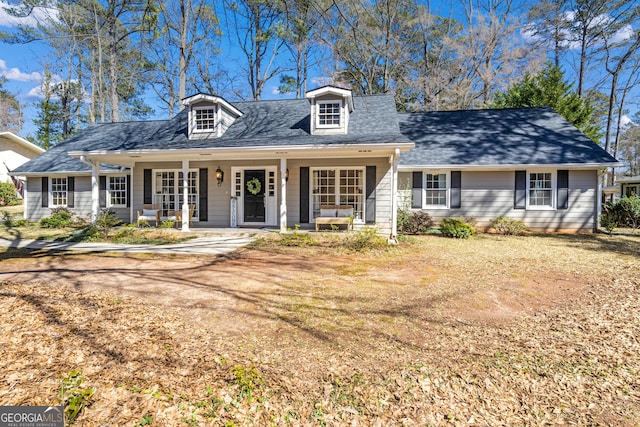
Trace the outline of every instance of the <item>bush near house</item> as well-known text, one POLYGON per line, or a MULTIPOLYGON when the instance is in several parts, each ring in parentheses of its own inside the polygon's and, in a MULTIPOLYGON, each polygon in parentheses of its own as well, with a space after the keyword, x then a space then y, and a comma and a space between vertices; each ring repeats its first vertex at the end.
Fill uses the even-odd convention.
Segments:
POLYGON ((461 219, 455 218, 446 218, 441 221, 440 226, 440 231, 443 236, 455 238, 466 239, 476 234, 476 229, 470 224, 466 222, 461 219))
POLYGON ((492 226, 497 233, 505 235, 521 235, 530 230, 523 221, 518 220, 511 218, 507 216, 501 216, 492 221, 492 226))
POLYGON ((427 212, 419 211, 411 212, 407 210, 399 210, 397 223, 398 227, 398 232, 404 234, 424 234, 428 233, 434 224, 432 217, 427 212))
POLYGON ((619 227, 626 227, 635 229, 640 228, 640 196, 636 195, 629 197, 624 197, 612 203, 610 202, 603 205, 603 212, 601 220, 601 224, 615 224, 619 227))
POLYGON ((9 182, 0 182, 0 206, 9 206, 14 205, 18 203, 18 198, 16 189, 13 183, 9 182))
POLYGON ((68 208, 62 207, 52 209, 52 213, 51 216, 43 218, 40 222, 41 227, 46 228, 62 228, 71 226, 73 222, 72 219, 72 212, 68 208))

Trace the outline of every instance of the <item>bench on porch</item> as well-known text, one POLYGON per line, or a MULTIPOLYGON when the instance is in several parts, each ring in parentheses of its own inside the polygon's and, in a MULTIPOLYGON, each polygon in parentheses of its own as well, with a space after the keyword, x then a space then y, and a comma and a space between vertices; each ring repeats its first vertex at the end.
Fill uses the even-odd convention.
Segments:
POLYGON ((349 229, 349 225, 353 231, 353 223, 354 215, 352 206, 340 205, 322 205, 320 209, 320 215, 315 220, 316 233, 319 229, 319 226, 323 224, 334 225, 341 225, 343 224, 347 226, 347 232, 349 229))

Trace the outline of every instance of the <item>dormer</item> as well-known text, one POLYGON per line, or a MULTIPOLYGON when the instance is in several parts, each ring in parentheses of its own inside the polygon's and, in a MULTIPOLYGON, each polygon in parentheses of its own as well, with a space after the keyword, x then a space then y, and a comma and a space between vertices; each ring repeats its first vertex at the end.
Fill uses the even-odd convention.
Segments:
POLYGON ((188 129, 189 139, 195 139, 214 138, 221 137, 233 122, 243 114, 240 111, 224 99, 214 95, 199 94, 188 97, 182 100, 182 104, 188 108, 188 129))
POLYGON ((331 86, 326 86, 307 92, 305 96, 310 101, 311 107, 311 113, 310 130, 312 135, 326 135, 347 134, 348 130, 349 116, 354 109, 352 95, 350 90, 331 86))

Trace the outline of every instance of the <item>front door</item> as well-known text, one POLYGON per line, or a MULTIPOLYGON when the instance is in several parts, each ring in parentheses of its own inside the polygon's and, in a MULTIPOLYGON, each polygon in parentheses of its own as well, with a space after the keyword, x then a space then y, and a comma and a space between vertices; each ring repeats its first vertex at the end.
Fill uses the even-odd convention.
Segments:
POLYGON ((264 223, 266 218, 265 215, 265 188, 266 190, 265 170, 244 170, 244 223, 264 223))

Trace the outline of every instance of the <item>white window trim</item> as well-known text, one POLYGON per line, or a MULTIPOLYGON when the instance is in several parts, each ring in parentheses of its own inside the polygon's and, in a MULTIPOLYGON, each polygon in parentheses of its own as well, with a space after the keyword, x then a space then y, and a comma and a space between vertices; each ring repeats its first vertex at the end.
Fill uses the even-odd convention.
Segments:
MULTIPOLYGON (((315 224, 315 218, 313 215, 313 175, 314 171, 323 170, 332 170, 336 172, 335 177, 337 181, 339 178, 339 174, 341 170, 360 170, 362 173, 363 182, 362 183, 362 195, 363 199, 362 214, 362 219, 354 219, 354 224, 366 224, 366 207, 367 203, 366 194, 366 167, 356 166, 344 166, 336 167, 329 166, 325 167, 310 167, 309 192, 309 212, 310 218, 315 224)), ((336 192, 334 194, 336 200, 336 204, 338 204, 340 195, 339 190, 339 183, 335 185, 336 192)))
MULTIPOLYGON (((173 194, 177 197, 176 203, 182 195, 178 190, 182 182, 179 178, 179 174, 182 173, 182 169, 161 168, 163 169, 152 169, 152 190, 153 204, 157 204, 156 196, 164 194, 162 193, 158 194, 156 191, 157 185, 157 173, 170 172, 175 173, 175 181, 176 193, 173 194)), ((196 172, 197 174, 197 178, 195 184, 197 190, 196 195, 198 196, 196 199, 196 212, 199 213, 200 211, 199 200, 200 193, 199 172, 199 168, 189 168, 187 173, 196 172)), ((192 221, 197 222, 199 221, 198 214, 192 218, 192 221)), ((183 207, 180 205, 171 210, 179 210, 183 207)))
POLYGON ((126 208, 127 206, 126 202, 127 188, 128 183, 127 182, 126 175, 106 175, 107 184, 106 187, 106 199, 107 207, 120 208, 126 208), (119 177, 124 177, 125 179, 124 185, 125 185, 124 189, 125 195, 125 204, 111 204, 111 180, 109 179, 119 177))
POLYGON ((320 100, 316 102, 316 128, 321 129, 340 129, 344 127, 344 100, 320 100), (339 112, 340 120, 339 124, 320 124, 320 105, 326 105, 328 104, 339 104, 339 112))
POLYGON ((218 110, 217 105, 208 105, 204 106, 192 107, 191 112, 191 116, 190 125, 191 133, 217 133, 219 125, 219 117, 220 115, 218 110), (211 129, 197 129, 196 111, 202 111, 204 110, 213 110, 214 114, 214 118, 213 119, 214 123, 214 127, 211 129))
POLYGON ((450 170, 423 170, 422 173, 421 184, 422 182, 422 193, 421 191, 422 202, 421 200, 422 209, 437 210, 446 210, 450 209, 450 203, 451 183, 450 170), (428 174, 437 175, 444 174, 446 180, 445 185, 446 193, 445 197, 446 201, 445 205, 432 205, 426 203, 426 191, 430 189, 426 189, 426 175, 428 174))
POLYGON ((540 170, 526 170, 526 210, 537 211, 555 211, 557 208, 557 170, 545 169, 540 170), (530 175, 533 173, 551 173, 551 206, 531 205, 530 202, 530 175))
POLYGON ((48 195, 49 201, 48 205, 52 208, 64 207, 68 207, 68 177, 51 177, 48 181, 48 195), (53 195, 53 179, 65 179, 65 188, 64 192, 66 193, 65 197, 66 203, 58 205, 53 203, 54 198, 53 195))

